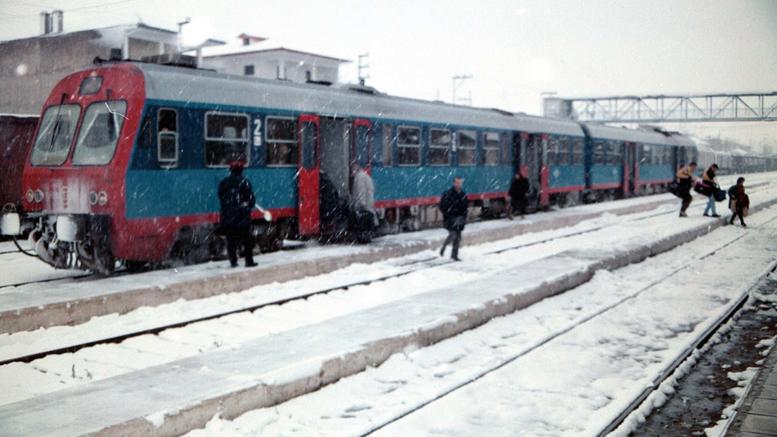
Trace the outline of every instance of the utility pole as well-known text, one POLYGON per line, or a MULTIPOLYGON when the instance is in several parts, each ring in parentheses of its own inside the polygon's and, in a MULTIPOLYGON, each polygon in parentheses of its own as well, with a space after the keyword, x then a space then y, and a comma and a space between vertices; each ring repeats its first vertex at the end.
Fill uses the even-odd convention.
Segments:
MULTIPOLYGON (((469 74, 458 74, 453 76, 452 77, 452 98, 451 103, 455 105, 457 101, 456 99, 456 95, 458 87, 465 81, 473 78, 473 75, 469 74)), ((469 100, 471 105, 471 92, 470 94, 469 100)))
POLYGON ((365 62, 369 59, 369 52, 361 54, 358 55, 358 79, 360 85, 365 85, 366 80, 370 77, 367 71, 370 65, 365 62))

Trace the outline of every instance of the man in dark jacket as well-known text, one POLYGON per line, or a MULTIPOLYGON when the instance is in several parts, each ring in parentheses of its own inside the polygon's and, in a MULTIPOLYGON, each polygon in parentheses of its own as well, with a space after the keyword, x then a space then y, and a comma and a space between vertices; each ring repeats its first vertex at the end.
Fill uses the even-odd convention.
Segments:
POLYGON ((746 214, 746 212, 749 208, 749 197, 746 193, 744 183, 746 178, 739 177, 736 184, 729 189, 729 199, 730 197, 729 205, 733 214, 729 222, 732 226, 737 215, 743 228, 747 226, 743 218, 746 214))
POLYGON ((242 243, 246 267, 252 267, 257 265, 253 259, 253 240, 251 236, 251 211, 256 205, 255 196, 249 180, 243 176, 243 169, 244 165, 242 161, 235 161, 230 166, 230 174, 219 183, 218 194, 221 206, 220 227, 221 232, 226 236, 229 261, 232 267, 237 267, 238 258, 237 253, 238 245, 242 243))
POLYGON ((510 205, 510 209, 508 213, 508 219, 512 220, 514 214, 519 213, 522 219, 523 218, 527 204, 528 204, 527 197, 530 186, 528 179, 523 175, 523 170, 519 170, 515 175, 512 181, 509 189, 510 205))
POLYGON ((719 187, 716 181, 716 173, 718 169, 717 164, 712 164, 703 174, 702 180, 703 194, 708 196, 708 202, 703 214, 704 216, 713 217, 720 217, 716 211, 716 205, 715 194, 719 187))
POLYGON ((458 257, 458 253, 462 232, 466 223, 466 219, 468 208, 468 203, 465 192, 463 190, 463 177, 457 176, 454 180, 453 186, 442 194, 439 207, 443 215, 444 222, 444 226, 449 233, 440 251, 440 256, 443 256, 447 245, 452 243, 452 251, 451 258, 456 261, 461 261, 458 257))
POLYGON ((697 167, 697 162, 691 162, 688 166, 684 166, 677 172, 676 176, 678 187, 678 191, 677 195, 682 198, 681 209, 679 215, 681 217, 687 217, 686 210, 690 206, 692 199, 691 191, 693 184, 694 177, 697 167))

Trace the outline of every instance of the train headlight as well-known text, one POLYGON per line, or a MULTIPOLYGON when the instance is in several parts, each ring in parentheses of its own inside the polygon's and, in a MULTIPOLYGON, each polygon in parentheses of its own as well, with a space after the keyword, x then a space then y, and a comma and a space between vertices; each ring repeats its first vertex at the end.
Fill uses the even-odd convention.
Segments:
POLYGON ((98 200, 98 195, 96 192, 92 191, 88 193, 88 200, 91 206, 92 205, 93 206, 97 204, 98 200))
POLYGON ((98 193, 98 199, 97 201, 100 206, 104 206, 106 205, 108 201, 108 197, 106 192, 102 191, 98 193))
POLYGON ((34 193, 32 189, 28 189, 26 193, 25 197, 28 203, 32 203, 34 200, 34 193))
POLYGON ((39 189, 34 192, 34 199, 35 203, 40 203, 43 201, 44 197, 44 193, 39 189))

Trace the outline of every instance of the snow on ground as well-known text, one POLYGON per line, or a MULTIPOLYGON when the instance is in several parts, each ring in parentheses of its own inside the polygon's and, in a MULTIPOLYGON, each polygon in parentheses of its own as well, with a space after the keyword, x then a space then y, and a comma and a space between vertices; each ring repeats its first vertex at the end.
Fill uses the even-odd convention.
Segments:
POLYGON ((726 227, 669 252, 614 272, 598 272, 590 282, 511 315, 498 318, 481 327, 429 347, 395 355, 381 365, 275 407, 251 411, 232 421, 215 418, 205 428, 189 435, 359 435, 516 356, 520 358, 473 383, 381 430, 378 435, 591 435, 608 423, 651 379, 680 353, 774 260, 776 222, 760 225, 777 213, 777 207, 753 216, 747 236, 704 260, 698 258, 747 232, 738 227, 726 227), (658 278, 668 279, 585 324, 578 323, 646 287, 658 278), (690 266, 674 276, 669 275, 686 262, 690 266), (570 332, 542 344, 570 327, 570 332), (733 262, 739 267, 733 272, 728 268, 733 262))

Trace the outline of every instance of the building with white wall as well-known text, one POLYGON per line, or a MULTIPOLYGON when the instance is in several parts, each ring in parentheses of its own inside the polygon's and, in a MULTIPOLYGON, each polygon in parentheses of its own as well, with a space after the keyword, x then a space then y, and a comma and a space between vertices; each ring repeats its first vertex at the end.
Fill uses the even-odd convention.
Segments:
POLYGON ((281 47, 272 47, 265 44, 266 38, 245 34, 238 35, 238 41, 234 44, 229 44, 222 46, 203 49, 201 66, 228 74, 273 79, 287 80, 295 82, 322 82, 337 83, 340 65, 351 61, 343 59, 281 47))

